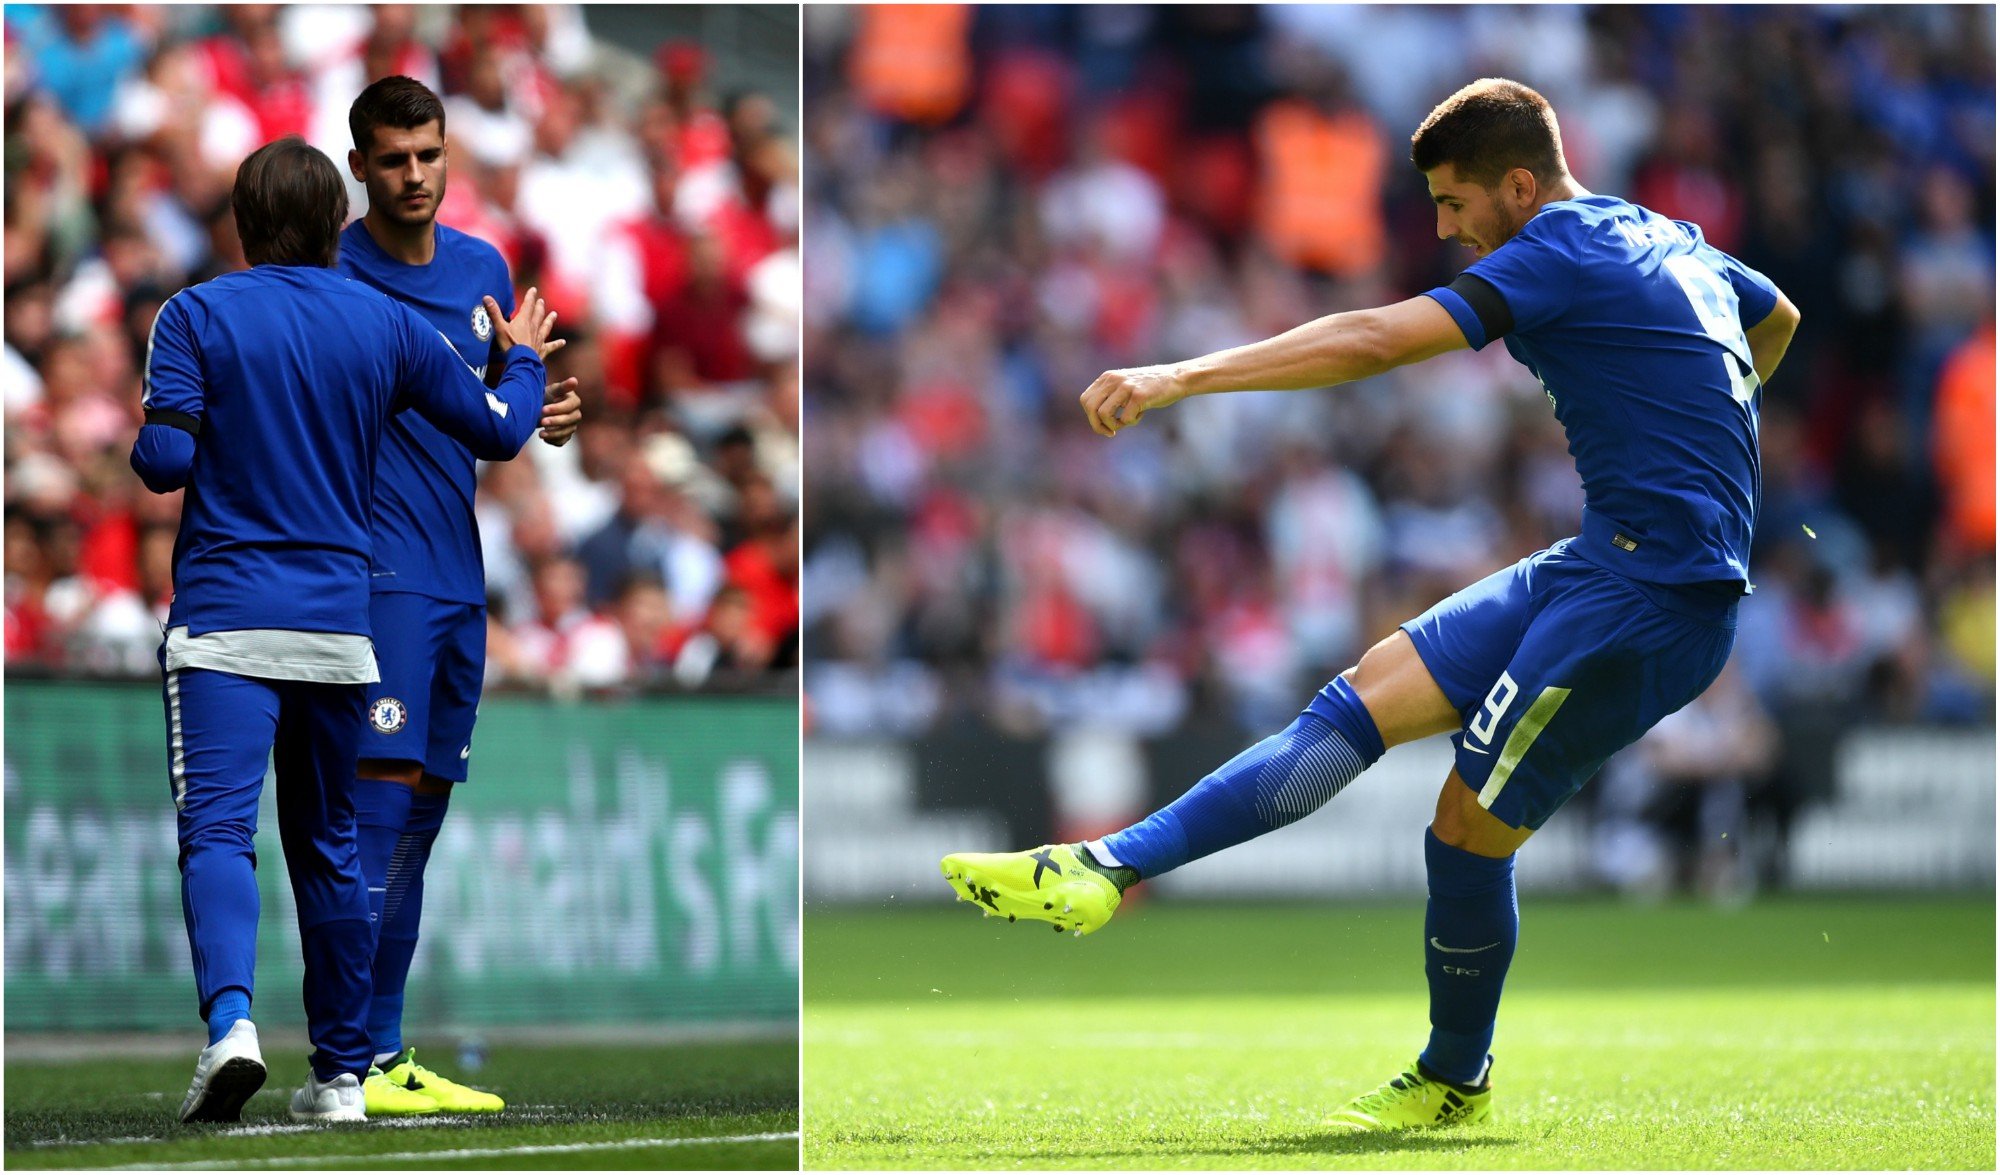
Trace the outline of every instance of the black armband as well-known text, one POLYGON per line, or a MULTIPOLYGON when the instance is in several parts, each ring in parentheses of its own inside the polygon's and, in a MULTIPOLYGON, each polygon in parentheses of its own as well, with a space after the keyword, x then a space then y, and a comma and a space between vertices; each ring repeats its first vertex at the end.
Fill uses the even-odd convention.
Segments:
POLYGON ((1463 299, 1476 315, 1489 342, 1502 338, 1513 330, 1514 322, 1512 314, 1500 292, 1489 281, 1469 272, 1465 272, 1458 275, 1447 287, 1463 299))
POLYGON ((199 437, 201 430, 201 423, 198 418, 187 413, 171 410, 150 408, 145 411, 145 423, 162 425, 183 431, 194 437, 199 437))

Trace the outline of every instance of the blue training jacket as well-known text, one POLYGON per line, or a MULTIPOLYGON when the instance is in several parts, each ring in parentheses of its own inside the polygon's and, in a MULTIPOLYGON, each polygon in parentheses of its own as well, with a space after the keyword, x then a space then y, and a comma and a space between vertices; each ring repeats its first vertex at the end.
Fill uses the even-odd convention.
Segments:
POLYGON ((188 488, 174 555, 175 594, 168 625, 187 625, 191 636, 247 628, 369 635, 370 528, 377 460, 386 421, 409 407, 484 460, 512 458, 537 430, 546 379, 543 364, 528 345, 510 348, 499 387, 489 390, 441 335, 409 309, 364 285, 319 267, 263 265, 182 290, 160 308, 149 344, 145 375, 146 420, 132 454, 132 466, 155 493, 188 488))

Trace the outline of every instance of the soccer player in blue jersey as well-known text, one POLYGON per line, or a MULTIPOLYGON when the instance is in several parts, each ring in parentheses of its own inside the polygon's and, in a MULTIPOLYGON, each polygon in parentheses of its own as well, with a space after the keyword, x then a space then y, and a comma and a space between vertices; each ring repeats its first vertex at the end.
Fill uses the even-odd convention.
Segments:
POLYGON ((251 1008, 258 911, 254 833, 266 762, 274 758, 281 841, 298 908, 312 1074, 290 1103, 294 1118, 357 1121, 365 1116, 360 1082, 372 1059, 365 1025, 373 938, 356 846, 354 780, 368 684, 377 677, 369 617, 370 521, 378 450, 386 420, 408 406, 488 460, 511 459, 537 428, 544 400, 548 318, 531 290, 519 315, 495 330, 507 349, 498 386, 488 389, 431 326, 406 308, 331 271, 347 209, 346 187, 329 159, 294 136, 255 151, 238 170, 231 202, 249 269, 182 290, 160 308, 149 341, 144 380, 144 418, 131 463, 152 491, 187 490, 173 562, 175 592, 160 655, 187 924, 199 1004, 210 1034, 179 1116, 185 1121, 233 1121, 266 1076, 251 1008))
POLYGON ((1498 339, 1543 382, 1583 480, 1586 502, 1580 533, 1468 587, 1403 625, 1326 686, 1289 727, 1242 752, 1158 813, 1102 840, 1012 854, 953 854, 942 865, 953 888, 991 912, 1088 934, 1110 918, 1127 886, 1298 820, 1329 800, 1392 745, 1451 731, 1456 754, 1423 844, 1430 892, 1424 931, 1432 1033, 1418 1060, 1395 1079, 1339 1109, 1334 1125, 1372 1131, 1486 1120, 1491 1114, 1490 1049, 1503 982, 1517 942, 1514 852, 1615 752, 1700 694, 1719 673, 1731 648, 1760 494, 1757 436, 1760 391, 1783 357, 1800 315, 1768 279, 1705 243, 1700 228, 1582 188, 1566 169, 1555 113, 1536 91, 1509 80, 1481 79, 1439 104, 1412 137, 1412 161, 1428 180, 1440 237, 1465 243, 1478 258, 1451 284, 1388 307, 1328 316, 1270 339, 1176 364, 1105 372, 1080 397, 1090 426, 1107 437, 1192 394, 1330 386, 1498 339))
MULTIPOLYGON (((384 432, 372 521, 371 618, 382 677, 370 689, 356 793, 361 855, 377 933, 368 1029, 375 1064, 363 1084, 370 1114, 402 1113, 414 1092, 426 1108, 458 1112, 497 1112, 505 1107, 500 1097, 456 1083, 420 1065, 401 1035, 404 992, 418 936, 425 870, 454 786, 467 778, 484 669, 487 624, 481 549, 475 519, 475 453, 419 415, 408 411, 392 418, 384 432)), ((350 170, 368 191, 369 211, 343 232, 338 271, 405 304, 443 335, 477 374, 497 373, 489 357, 495 333, 488 301, 511 314, 514 292, 505 261, 492 245, 435 222, 447 180, 446 116, 438 97, 419 81, 394 75, 369 84, 350 107, 350 170)), ((565 443, 580 420, 575 379, 550 387, 541 435, 551 444, 565 443)))

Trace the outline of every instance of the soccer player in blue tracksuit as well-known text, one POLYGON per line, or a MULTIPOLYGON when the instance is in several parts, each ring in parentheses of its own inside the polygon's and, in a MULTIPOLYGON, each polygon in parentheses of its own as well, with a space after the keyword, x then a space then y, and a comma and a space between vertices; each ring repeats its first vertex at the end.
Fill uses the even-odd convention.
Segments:
MULTIPOLYGON (((426 1110, 494 1113, 505 1107, 500 1097, 455 1083, 419 1065, 401 1037, 404 990, 418 936, 425 869, 455 783, 466 780, 485 661, 486 613, 481 549, 474 515, 475 453, 415 412, 392 417, 384 431, 372 521, 371 619, 381 676, 370 690, 355 794, 361 858, 377 934, 368 1028, 374 1065, 362 1086, 370 1114, 408 1112, 413 1092, 426 1110)), ((370 208, 342 236, 338 271, 408 306, 443 335, 478 374, 492 372, 493 323, 485 305, 489 298, 512 314, 513 291, 505 261, 491 245, 435 222, 446 183, 445 114, 437 95, 413 79, 392 75, 368 86, 350 107, 350 171, 366 187, 370 208)), ((553 445, 566 442, 580 420, 574 378, 550 389, 541 435, 553 445)))
POLYGON ((161 651, 171 787, 177 812, 185 911, 200 1007, 210 1033, 180 1115, 184 1121, 233 1121, 266 1074, 250 1016, 258 910, 253 833, 267 759, 274 757, 281 839, 298 909, 313 1074, 291 1103, 296 1118, 348 1120, 364 1116, 360 1082, 371 1058, 365 1026, 373 935, 356 851, 353 782, 368 683, 377 677, 369 624, 370 513, 380 437, 388 417, 410 406, 490 460, 511 459, 537 427, 544 398, 547 322, 537 298, 500 331, 509 342, 503 379, 489 391, 432 328, 408 309, 331 271, 347 206, 345 187, 330 160, 294 136, 260 147, 239 169, 231 199, 249 269, 180 291, 156 315, 145 367, 145 419, 131 457, 134 468, 152 491, 187 490, 174 557, 175 594, 161 651))
POLYGON ((1189 395, 1252 389, 1308 389, 1359 379, 1450 351, 1500 341, 1542 381, 1583 479, 1586 502, 1580 533, 1480 581, 1405 624, 1319 692, 1293 725, 1239 754, 1147 820, 1098 841, 1013 854, 957 854, 944 859, 944 873, 961 895, 997 913, 1049 921, 1082 934, 1104 924, 1126 886, 1295 821, 1325 803, 1392 745, 1450 731, 1457 752, 1424 844, 1430 895, 1424 930, 1432 1035, 1409 1070, 1337 1111, 1334 1125, 1369 1131, 1485 1120, 1491 1115, 1490 1044, 1519 925, 1512 868, 1516 849, 1614 753, 1705 690, 1728 658, 1761 494, 1757 438, 1760 393, 1786 351, 1800 315, 1768 279, 1705 243, 1700 228, 1582 188, 1566 170, 1555 114, 1540 94, 1511 80, 1481 79, 1439 104, 1413 136, 1412 161, 1428 180, 1441 236, 1468 245, 1479 258, 1449 285, 1386 308, 1331 315, 1271 339, 1176 364, 1104 373, 1080 397, 1091 427, 1106 437, 1189 395))

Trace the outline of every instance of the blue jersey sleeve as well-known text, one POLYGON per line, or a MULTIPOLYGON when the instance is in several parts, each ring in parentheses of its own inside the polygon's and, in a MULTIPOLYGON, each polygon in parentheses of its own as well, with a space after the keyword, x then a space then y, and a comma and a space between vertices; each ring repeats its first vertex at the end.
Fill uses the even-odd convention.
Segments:
POLYGON ((404 338, 398 407, 409 406, 442 431, 465 445, 475 456, 484 460, 508 460, 515 456, 537 429, 544 390, 545 368, 533 349, 520 344, 507 351, 505 373, 495 388, 489 391, 444 337, 407 307, 394 303, 404 338))
POLYGON ((1531 331, 1554 320, 1569 307, 1575 287, 1580 261, 1574 250, 1553 239, 1547 230, 1533 220, 1515 237, 1469 267, 1465 272, 1489 284, 1500 296, 1510 313, 1513 331, 1531 331))
POLYGON ((190 475, 205 409, 205 387, 198 351, 196 331, 188 303, 177 296, 169 299, 157 312, 147 346, 142 404, 146 415, 129 461, 149 490, 162 494, 184 487, 190 475))
POLYGON ((1576 252, 1555 239, 1538 217, 1500 248, 1469 266, 1451 285, 1426 292, 1446 309, 1460 326, 1474 351, 1506 334, 1533 330, 1555 320, 1571 305, 1580 262, 1576 252))
POLYGON ((1747 330, 1764 321, 1775 309, 1779 295, 1777 287, 1763 274, 1722 251, 1708 247, 1708 251, 1712 254, 1737 295, 1741 325, 1747 330))

